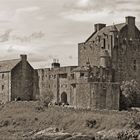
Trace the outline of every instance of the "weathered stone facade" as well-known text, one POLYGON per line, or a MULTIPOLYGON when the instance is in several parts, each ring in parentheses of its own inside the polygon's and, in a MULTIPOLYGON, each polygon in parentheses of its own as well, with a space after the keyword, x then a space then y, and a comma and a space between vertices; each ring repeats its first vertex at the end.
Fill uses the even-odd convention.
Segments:
POLYGON ((64 102, 76 107, 88 108, 101 109, 119 109, 119 105, 120 91, 119 84, 123 81, 127 80, 136 79, 140 85, 140 54, 140 32, 135 25, 135 17, 126 17, 126 22, 124 23, 108 26, 104 24, 95 24, 95 32, 84 42, 78 44, 78 64, 77 68, 71 67, 60 67, 59 63, 52 63, 52 69, 43 69, 37 70, 39 77, 39 84, 40 94, 44 93, 50 89, 54 97, 54 102, 58 103, 60 102, 64 102), (48 75, 43 79, 44 75, 48 75), (65 69, 65 71, 62 70, 65 69))
POLYGON ((22 55, 20 60, 13 60, 5 62, 0 62, 1 69, 0 70, 0 101, 5 102, 17 99, 23 100, 27 100, 36 99, 42 97, 53 95, 53 102, 57 104, 63 103, 78 108, 108 109, 119 110, 120 94, 120 85, 122 81, 135 79, 140 85, 140 32, 135 24, 135 17, 126 17, 126 22, 124 23, 108 26, 104 24, 95 24, 95 32, 84 42, 78 44, 78 66, 60 67, 60 63, 54 61, 51 68, 38 69, 34 70, 30 65, 27 60, 26 55, 22 55))
POLYGON ((120 97, 118 93, 119 93, 119 87, 117 83, 101 82, 82 82, 84 83, 79 83, 75 86, 77 86, 76 91, 76 103, 74 105, 75 107, 82 108, 102 109, 117 110, 119 109, 119 102, 118 102, 120 97))
POLYGON ((79 46, 79 66, 84 66, 88 62, 89 62, 91 66, 101 66, 111 68, 115 70, 114 77, 114 81, 121 82, 125 80, 127 80, 136 79, 139 84, 140 84, 140 38, 140 32, 136 26, 135 23, 135 17, 129 17, 126 17, 126 22, 124 23, 119 24, 110 26, 106 26, 105 24, 96 24, 95 27, 95 31, 84 43, 80 43, 79 46), (106 54, 104 53, 105 54, 101 53, 104 51, 105 52, 106 50, 106 54))
POLYGON ((0 71, 0 103, 5 103, 9 101, 18 100, 32 100, 33 98, 33 82, 34 70, 28 62, 27 60, 27 56, 25 55, 21 55, 21 59, 14 60, 10 60, 2 61, 0 63, 1 68, 0 71))
MULTIPOLYGON (((72 102, 70 96, 71 98, 71 85, 70 81, 71 77, 71 71, 78 66, 74 66, 62 67, 59 66, 55 67, 42 69, 38 69, 36 70, 38 74, 39 80, 39 90, 40 96, 43 96, 49 94, 53 94, 54 99, 53 102, 57 103, 61 102, 61 96, 66 95, 67 97, 67 103, 71 104, 70 103, 72 102)), ((58 63, 54 64, 52 65, 58 65, 58 63)))

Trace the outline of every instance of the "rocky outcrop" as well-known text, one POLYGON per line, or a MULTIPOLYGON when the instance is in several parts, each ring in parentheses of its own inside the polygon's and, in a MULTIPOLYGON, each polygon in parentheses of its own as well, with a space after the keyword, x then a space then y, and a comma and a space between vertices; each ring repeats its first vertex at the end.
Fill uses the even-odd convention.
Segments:
POLYGON ((55 128, 51 127, 53 128, 49 128, 36 132, 32 137, 33 140, 41 140, 39 139, 43 140, 47 140, 45 139, 50 140, 95 140, 94 136, 91 136, 83 135, 80 133, 71 134, 69 133, 63 132, 63 130, 58 130, 60 129, 53 127, 55 128))
POLYGON ((140 140, 140 130, 128 129, 111 129, 113 130, 105 131, 105 130, 97 132, 96 138, 94 139, 99 140, 140 140))

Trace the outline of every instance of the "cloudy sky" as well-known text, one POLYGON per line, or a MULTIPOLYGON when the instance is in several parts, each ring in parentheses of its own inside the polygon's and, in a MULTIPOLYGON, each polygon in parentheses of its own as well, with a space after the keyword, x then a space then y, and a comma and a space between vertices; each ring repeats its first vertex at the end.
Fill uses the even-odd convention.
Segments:
POLYGON ((62 66, 73 65, 77 65, 78 57, 77 44, 86 40, 90 34, 94 31, 94 23, 105 23, 108 25, 116 23, 120 23, 125 22, 125 16, 136 16, 136 24, 140 29, 140 0, 0 0, 0 60, 6 59, 17 58, 19 57, 19 54, 28 54, 28 58, 32 65, 36 68, 49 67, 54 58, 59 59, 62 66))

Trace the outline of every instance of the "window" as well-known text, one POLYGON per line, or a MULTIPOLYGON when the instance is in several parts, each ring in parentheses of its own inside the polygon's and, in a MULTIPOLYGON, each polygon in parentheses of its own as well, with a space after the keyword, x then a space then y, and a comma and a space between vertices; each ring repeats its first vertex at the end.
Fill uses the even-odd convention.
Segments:
POLYGON ((100 43, 100 36, 98 36, 98 40, 100 43))
POLYGON ((42 80, 44 80, 44 75, 42 75, 42 80))
POLYGON ((54 80, 56 77, 56 75, 54 75, 54 80))
POLYGON ((113 47, 113 36, 111 34, 111 47, 113 47))
POLYGON ((80 77, 84 77, 84 73, 80 73, 80 77))
POLYGON ((133 68, 136 72, 137 67, 136 69, 136 60, 134 60, 133 63, 133 68))
POLYGON ((4 79, 4 74, 2 74, 2 79, 4 79))
POLYGON ((2 85, 2 90, 4 90, 4 85, 2 85))
POLYGON ((106 43, 105 37, 103 40, 102 49, 105 49, 106 43))
POLYGON ((103 43, 103 48, 105 49, 106 44, 106 40, 104 38, 103 43))
POLYGON ((74 74, 71 74, 71 78, 74 79, 74 74))
POLYGON ((67 73, 63 73, 65 74, 60 74, 59 77, 62 78, 67 78, 67 73))

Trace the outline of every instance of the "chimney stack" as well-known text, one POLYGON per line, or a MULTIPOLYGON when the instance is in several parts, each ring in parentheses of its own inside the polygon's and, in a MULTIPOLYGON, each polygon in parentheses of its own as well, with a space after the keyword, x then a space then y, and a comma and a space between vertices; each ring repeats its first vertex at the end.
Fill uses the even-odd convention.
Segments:
POLYGON ((53 62, 51 66, 53 68, 60 68, 60 64, 58 59, 53 59, 53 62))
POLYGON ((105 25, 107 24, 99 23, 94 25, 95 31, 96 32, 97 32, 103 28, 107 26, 105 25))
POLYGON ((20 57, 22 61, 26 61, 27 59, 27 55, 25 54, 21 54, 20 57))
POLYGON ((127 16, 126 19, 126 24, 131 25, 133 25, 134 27, 135 23, 135 17, 129 16, 127 16))
POLYGON ((129 16, 126 17, 126 22, 128 29, 128 35, 129 39, 131 39, 135 38, 135 17, 129 16))

